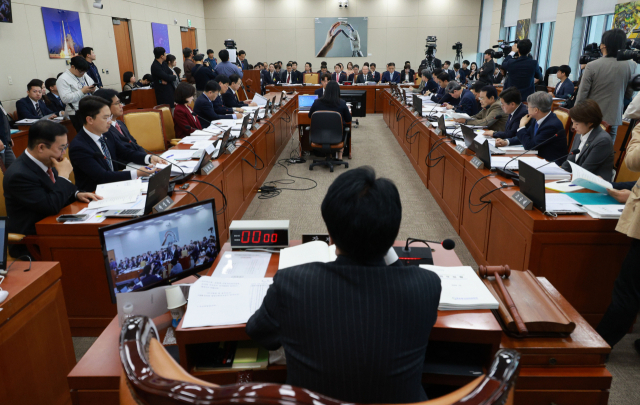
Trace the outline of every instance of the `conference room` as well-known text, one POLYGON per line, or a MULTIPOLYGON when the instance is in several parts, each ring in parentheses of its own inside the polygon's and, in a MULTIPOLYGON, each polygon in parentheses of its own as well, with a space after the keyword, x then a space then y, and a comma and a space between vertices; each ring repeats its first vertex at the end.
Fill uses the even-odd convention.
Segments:
POLYGON ((640 16, 637 4, 610 0, 567 2, 556 0, 187 0, 179 2, 98 0, 84 3, 0 1, 0 45, 10 57, 2 67, 7 79, 0 82, 0 155, 2 178, 0 288, 0 357, 6 360, 8 375, 0 384, 0 402, 11 404, 213 403, 222 401, 322 403, 393 403, 636 404, 639 398, 640 334, 637 327, 640 238, 638 230, 640 115, 640 46, 632 30, 640 16), (169 187, 156 176, 169 166, 169 187))

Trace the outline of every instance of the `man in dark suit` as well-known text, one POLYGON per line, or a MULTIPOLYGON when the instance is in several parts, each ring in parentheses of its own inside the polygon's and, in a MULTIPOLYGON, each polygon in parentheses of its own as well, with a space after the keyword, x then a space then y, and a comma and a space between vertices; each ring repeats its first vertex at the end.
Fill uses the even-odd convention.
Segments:
POLYGON ((44 83, 48 93, 46 96, 50 103, 48 107, 52 112, 58 115, 65 110, 66 106, 62 101, 58 93, 56 83, 57 79, 53 78, 49 78, 44 83))
POLYGON ((441 287, 439 276, 416 266, 388 267, 385 258, 398 234, 402 215, 400 196, 394 184, 386 179, 376 179, 374 170, 369 167, 361 167, 344 172, 330 186, 321 207, 322 215, 336 249, 337 259, 328 263, 310 263, 278 270, 260 308, 247 322, 246 333, 270 351, 283 346, 287 360, 287 384, 305 388, 341 401, 363 403, 408 403, 425 401, 427 398, 421 384, 422 373, 429 336, 436 319, 441 287))
POLYGON ((334 72, 331 76, 331 80, 335 81, 339 83, 342 83, 347 80, 347 78, 346 73, 342 72, 342 70, 340 64, 336 64, 334 67, 334 72))
POLYGON ((80 51, 81 56, 89 63, 89 69, 86 74, 90 76, 97 88, 102 88, 103 86, 99 72, 99 70, 94 62, 97 58, 94 51, 92 47, 85 47, 80 51))
POLYGON ((446 89, 449 83, 450 76, 447 71, 442 70, 438 75, 436 79, 439 86, 437 93, 432 95, 431 98, 432 101, 439 104, 448 103, 452 105, 457 105, 460 99, 456 99, 450 95, 452 94, 447 93, 446 89))
POLYGON ((226 94, 230 87, 230 79, 225 75, 220 74, 215 77, 215 81, 220 85, 220 92, 217 97, 213 101, 213 107, 216 114, 221 115, 230 115, 236 112, 242 113, 245 111, 239 107, 229 107, 225 105, 222 96, 224 94, 226 94))
POLYGON ((294 84, 295 76, 292 69, 292 65, 289 61, 286 66, 286 70, 281 73, 280 82, 284 84, 284 83, 289 84, 294 84))
POLYGON ((221 90, 220 85, 214 80, 208 82, 203 93, 196 99, 193 112, 197 115, 203 128, 209 127, 211 121, 222 119, 239 119, 243 117, 243 113, 239 113, 224 115, 219 115, 214 111, 213 102, 218 96, 221 90))
POLYGON ((401 80, 399 72, 395 72, 395 63, 392 62, 387 65, 387 71, 383 73, 381 79, 381 83, 388 83, 392 82, 396 83, 400 83, 401 80))
POLYGON ((126 170, 125 166, 117 162, 127 163, 131 162, 138 165, 146 165, 158 163, 167 164, 164 159, 131 149, 108 133, 111 122, 111 114, 110 103, 102 98, 93 96, 86 96, 80 102, 78 112, 81 116, 83 127, 74 138, 69 147, 69 155, 74 168, 76 183, 80 190, 95 190, 98 184, 129 180, 133 180, 139 177, 148 176, 159 169, 151 167, 145 167, 135 170, 126 170))
POLYGON ((362 73, 357 76, 356 83, 360 83, 373 82, 374 78, 370 71, 368 66, 363 66, 362 71, 362 73))
POLYGON ((315 90, 314 94, 319 98, 323 97, 325 88, 331 79, 331 75, 328 73, 325 73, 321 74, 320 79, 321 88, 315 90))
POLYGON ((554 93, 554 96, 557 98, 569 99, 573 94, 574 90, 574 86, 573 81, 569 80, 569 76, 571 72, 571 68, 567 65, 563 65, 558 68, 557 77, 560 80, 556 86, 554 93))
POLYGON ((110 110, 113 118, 111 124, 107 133, 130 149, 135 152, 146 153, 146 151, 138 144, 136 139, 131 134, 123 121, 116 119, 123 116, 123 105, 118 96, 118 92, 112 89, 102 88, 94 93, 95 97, 100 97, 109 103, 110 103, 110 110))
POLYGON ((454 66, 454 80, 460 82, 458 83, 465 84, 466 82, 466 74, 465 70, 461 69, 461 67, 459 63, 455 63, 454 66))
POLYGON ((485 130, 483 135, 499 139, 509 139, 515 137, 521 120, 527 113, 527 107, 521 103, 521 99, 519 91, 513 86, 502 91, 499 96, 503 112, 508 115, 505 130, 501 131, 485 130))
POLYGON ((370 72, 373 76, 374 78, 373 82, 374 81, 377 83, 379 83, 381 79, 381 74, 378 72, 376 70, 377 67, 375 63, 371 63, 370 66, 370 72))
POLYGON ((175 76, 172 71, 165 62, 166 58, 166 50, 162 47, 157 47, 153 50, 155 59, 151 66, 151 73, 153 80, 152 85, 155 91, 157 103, 158 105, 165 104, 172 106, 174 105, 174 95, 175 89, 173 84, 175 76))
POLYGON ((279 83, 280 79, 276 72, 275 71, 275 67, 273 63, 269 64, 268 69, 263 70, 262 73, 263 80, 262 81, 264 86, 272 84, 276 85, 275 84, 279 83))
MULTIPOLYGON (((101 199, 92 193, 79 192, 75 185, 69 180, 69 176, 73 169, 71 163, 64 155, 67 146, 67 130, 63 125, 49 121, 42 120, 31 126, 29 130, 27 150, 6 170, 3 182, 8 220, 7 227, 7 232, 28 235, 36 234, 35 224, 46 217, 57 214, 67 205, 77 200, 84 202, 101 199)), ((9 245, 9 253, 15 258, 28 253, 24 245, 9 245)))
POLYGON ((464 113, 470 116, 473 116, 479 112, 479 107, 474 94, 469 90, 462 88, 460 83, 451 80, 446 87, 446 92, 453 98, 459 100, 457 105, 447 102, 443 102, 443 105, 448 109, 454 109, 458 113, 464 113))
POLYGON ((533 45, 529 39, 523 39, 514 44, 511 53, 505 57, 502 66, 507 75, 507 81, 504 85, 509 87, 514 86, 520 91, 522 99, 526 99, 535 92, 535 83, 534 79, 541 79, 541 72, 537 61, 533 59, 529 54, 533 45))
POLYGON ((293 76, 294 80, 293 83, 298 84, 302 84, 303 82, 303 73, 297 70, 297 62, 293 61, 292 62, 292 68, 293 76))
MULTIPOLYGON (((434 57, 434 61, 433 59, 434 65, 434 69, 442 69, 442 63, 440 59, 434 57)), ((421 63, 420 65, 428 66, 428 62, 426 57, 421 63)))
POLYGON ((455 73, 453 69, 450 69, 451 65, 451 62, 447 60, 443 63, 442 70, 448 73, 450 77, 450 81, 454 81, 455 79, 455 73))
POLYGON ((501 68, 500 65, 496 64, 493 76, 493 82, 494 84, 498 84, 502 83, 503 78, 504 78, 501 72, 501 68))
POLYGON ((563 124, 551 110, 552 104, 552 97, 549 93, 540 91, 530 95, 527 99, 528 114, 523 117, 520 121, 519 127, 516 133, 516 137, 504 140, 500 139, 496 139, 496 146, 521 145, 527 150, 536 148, 539 156, 549 161, 556 161, 557 165, 563 163, 559 160, 567 154, 567 136, 563 124), (539 146, 538 145, 545 141, 549 141, 544 144, 539 146), (534 121, 527 127, 532 118, 534 121))
POLYGON ((247 59, 246 58, 246 53, 244 50, 240 50, 238 53, 238 61, 241 69, 244 70, 249 70, 249 64, 247 59))
POLYGON ((357 79, 359 76, 359 65, 355 64, 357 65, 353 65, 353 73, 349 75, 347 81, 351 82, 352 83, 356 83, 357 79))
POLYGON ((21 99, 16 102, 16 107, 19 119, 38 119, 53 113, 46 105, 42 98, 42 87, 44 83, 38 79, 32 79, 27 86, 28 90, 27 93, 27 97, 21 99))
POLYGON ((6 169, 14 162, 16 158, 12 149, 13 145, 13 141, 11 137, 11 128, 9 118, 1 102, 0 103, 0 157, 6 169))
POLYGON ((478 72, 478 81, 480 81, 487 85, 493 85, 493 76, 495 69, 495 63, 493 59, 493 49, 486 49, 483 56, 484 58, 484 62, 482 66, 478 72))
POLYGON ((240 108, 248 106, 257 106, 257 104, 253 102, 249 99, 242 101, 240 101, 237 95, 242 83, 241 79, 238 75, 234 74, 229 77, 230 84, 229 87, 225 93, 222 93, 222 99, 223 103, 226 107, 235 108, 240 108))

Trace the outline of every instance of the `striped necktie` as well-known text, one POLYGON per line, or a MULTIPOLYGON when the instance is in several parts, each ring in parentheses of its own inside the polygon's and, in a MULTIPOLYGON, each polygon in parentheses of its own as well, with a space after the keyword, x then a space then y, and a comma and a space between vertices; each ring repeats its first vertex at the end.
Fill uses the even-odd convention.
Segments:
POLYGON ((534 137, 535 137, 538 131, 539 127, 538 122, 536 122, 534 128, 534 137))
POLYGON ((43 117, 43 115, 41 109, 39 105, 39 102, 36 102, 35 105, 36 112, 38 116, 39 117, 43 117))
POLYGON ((105 140, 101 135, 100 140, 101 148, 103 152, 104 155, 106 156, 108 165, 110 169, 110 171, 114 171, 113 164, 112 162, 110 153, 105 140))

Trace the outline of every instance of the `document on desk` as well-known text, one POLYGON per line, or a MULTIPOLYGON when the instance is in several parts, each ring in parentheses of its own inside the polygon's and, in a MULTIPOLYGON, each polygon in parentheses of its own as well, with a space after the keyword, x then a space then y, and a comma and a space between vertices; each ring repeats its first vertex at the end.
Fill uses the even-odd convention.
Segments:
POLYGON ((182 324, 182 328, 188 328, 244 324, 260 307, 269 287, 272 283, 272 278, 252 279, 227 279, 204 276, 197 280, 190 288, 187 310, 182 324))
POLYGON ((266 274, 271 257, 271 253, 261 252, 223 252, 222 257, 212 275, 215 278, 230 278, 234 279, 263 278, 266 274))
POLYGON ((180 160, 192 160, 194 152, 190 150, 178 149, 172 149, 165 152, 161 155, 162 158, 171 162, 176 163, 180 160))
POLYGON ((104 198, 103 199, 89 202, 88 209, 99 208, 113 205, 131 203, 135 202, 141 194, 143 187, 141 178, 135 180, 131 180, 111 183, 101 184, 96 187, 96 194, 104 198))
POLYGON ((256 93, 253 99, 252 98, 252 102, 257 104, 260 107, 264 107, 267 103, 268 100, 264 97, 256 93))
POLYGON ((420 265, 421 268, 429 270, 433 272, 440 277, 442 288, 438 310, 465 310, 488 309, 498 309, 499 305, 497 301, 472 268, 468 266, 452 267, 445 267, 429 265, 420 265))
POLYGON ((314 241, 288 248, 282 249, 280 252, 279 265, 278 269, 286 268, 308 263, 317 262, 327 263, 335 261, 337 257, 336 252, 336 246, 334 245, 329 246, 326 242, 320 241, 314 241))
POLYGON ((470 119, 471 118, 468 114, 464 113, 457 113, 451 110, 448 110, 446 114, 452 118, 455 119, 462 118, 466 119, 470 119))
POLYGON ((608 189, 613 189, 612 184, 588 171, 584 169, 580 166, 574 163, 569 161, 572 171, 572 182, 577 185, 597 192, 606 194, 608 189))

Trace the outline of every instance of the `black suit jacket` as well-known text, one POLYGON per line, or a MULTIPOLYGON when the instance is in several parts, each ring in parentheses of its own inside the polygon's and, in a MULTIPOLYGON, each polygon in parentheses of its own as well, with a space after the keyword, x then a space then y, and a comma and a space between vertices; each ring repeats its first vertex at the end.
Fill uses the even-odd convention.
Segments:
POLYGON ((155 59, 150 70, 153 77, 153 88, 154 88, 158 105, 163 104, 169 104, 169 106, 173 108, 174 104, 174 95, 175 89, 172 83, 175 77, 166 63, 161 64, 155 59), (162 80, 166 82, 166 84, 162 84, 162 80))
POLYGON ((293 76, 294 80, 293 83, 298 84, 302 84, 303 82, 303 73, 299 71, 295 70, 297 71, 293 71, 293 76))
POLYGON ((493 138, 497 138, 506 139, 515 137, 520 123, 520 119, 528 113, 527 108, 524 104, 520 104, 514 112, 511 118, 508 117, 505 129, 504 131, 497 131, 493 133, 493 138))
POLYGON ((323 97, 324 93, 324 89, 322 87, 320 88, 315 90, 314 93, 319 98, 323 97))
MULTIPOLYGON (((0 108, 0 139, 6 146, 10 142, 11 138, 11 128, 8 116, 3 113, 0 108)), ((0 107, 2 104, 0 101, 0 107)))
POLYGON ((23 152, 7 170, 4 176, 3 185, 8 219, 7 226, 7 232, 30 235, 36 234, 35 223, 47 217, 59 213, 61 209, 75 201, 76 186, 69 181, 58 177, 57 171, 52 169, 57 182, 52 182, 48 175, 23 152))
POLYGON ((374 76, 370 73, 372 72, 368 72, 368 73, 366 76, 362 73, 359 74, 356 80, 356 83, 364 83, 368 81, 370 81, 368 82, 374 81, 374 76))
POLYGON ((263 85, 277 84, 280 80, 279 76, 274 70, 273 74, 273 78, 272 79, 271 74, 272 73, 267 70, 263 70, 262 74, 263 80, 263 85))
POLYGON ((373 76, 376 83, 380 82, 381 78, 381 76, 380 72, 376 71, 377 72, 370 72, 373 76))
MULTIPOLYGON (((289 72, 287 70, 283 70, 281 73, 280 80, 281 83, 287 83, 287 76, 289 72)), ((296 82, 297 75, 296 74, 293 70, 291 73, 291 80, 290 84, 295 84, 296 82)))
POLYGON ((122 135, 112 124, 107 133, 109 134, 117 140, 121 142, 124 146, 129 148, 135 152, 147 153, 139 144, 138 146, 137 140, 132 136, 130 132, 126 126, 123 122, 118 120, 117 122, 123 133, 122 135))
POLYGON ((213 121, 221 119, 232 119, 235 117, 231 114, 227 115, 219 115, 215 112, 213 104, 204 93, 197 98, 195 102, 193 111, 198 117, 203 128, 209 127, 209 121, 213 121))
POLYGON ((51 93, 48 93, 46 96, 50 103, 47 106, 53 113, 58 114, 62 111, 64 111, 66 107, 66 106, 59 97, 57 97, 51 93))
POLYGON ((427 399, 421 384, 422 373, 429 335, 436 320, 441 287, 438 276, 417 266, 387 267, 383 262, 368 266, 356 263, 340 255, 334 263, 311 263, 280 270, 276 274, 260 308, 247 322, 246 329, 249 336, 271 351, 283 346, 287 359, 287 383, 314 391, 342 401, 365 403, 407 403, 423 401, 427 399))
MULTIPOLYGON (((38 119, 42 117, 38 116, 35 108, 30 98, 26 97, 21 99, 16 102, 16 107, 18 114, 19 120, 26 119, 38 119)), ((53 113, 46 105, 42 99, 38 101, 43 117, 53 113)))
POLYGON ((555 163, 560 164, 564 161, 559 159, 567 154, 567 137, 564 127, 562 123, 552 111, 539 126, 537 133, 535 130, 535 121, 533 118, 526 128, 517 132, 516 138, 510 139, 510 145, 517 145, 521 144, 528 150, 533 148, 544 141, 557 135, 554 139, 537 148, 539 156, 548 161, 553 161, 560 160, 555 163))
POLYGON ((352 117, 348 107, 345 101, 341 99, 338 107, 331 105, 327 105, 321 100, 317 98, 312 105, 309 111, 308 116, 310 119, 315 111, 334 111, 340 113, 342 117, 343 123, 347 123, 352 121, 352 117))
MULTIPOLYGON (((484 63, 480 69, 478 73, 478 81, 488 84, 493 84, 493 76, 495 69, 495 63, 493 59, 488 60, 490 61, 484 63)), ((522 99, 525 100, 527 99, 522 99)))
POLYGON ((514 86, 520 91, 521 95, 522 101, 526 101, 527 97, 535 92, 535 85, 534 78, 541 78, 540 68, 537 61, 528 56, 523 56, 516 58, 507 55, 504 59, 502 67, 507 74, 507 78, 505 82, 505 88, 512 86, 514 86))
POLYGON ((342 83, 347 80, 347 77, 346 73, 342 72, 341 71, 339 78, 338 76, 334 71, 331 75, 331 80, 337 81, 338 83, 342 83))
POLYGON ((246 107, 244 106, 246 105, 239 101, 236 95, 231 88, 228 88, 227 92, 221 95, 224 106, 228 107, 229 108, 239 108, 246 107))
MULTIPOLYGON (((97 145, 90 137, 83 128, 77 134, 71 143, 69 149, 69 156, 74 169, 76 183, 79 189, 85 191, 94 191, 99 183, 100 184, 120 181, 131 180, 130 168, 127 168, 119 163, 113 162, 114 171, 110 170, 108 162, 104 157, 102 150, 97 145), (93 155, 97 153, 101 154, 99 158, 93 155)), ((145 164, 146 153, 135 151, 123 144, 125 143, 115 140, 117 139, 108 132, 102 135, 105 140, 112 159, 126 163, 130 162, 141 165, 145 164)))
MULTIPOLYGON (((611 179, 613 172, 614 158, 613 143, 610 134, 604 131, 600 125, 593 129, 576 161, 575 155, 569 156, 562 166, 565 170, 571 172, 571 168, 568 162, 570 161, 578 165, 592 173, 608 181, 611 179)), ((581 142, 581 136, 576 134, 574 138, 571 150, 578 149, 581 142)))

